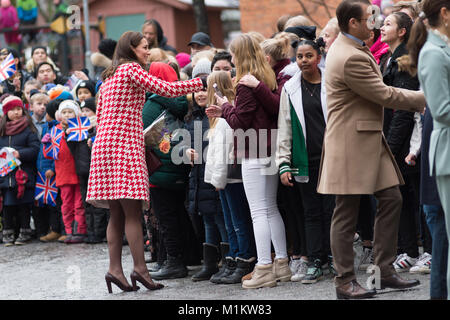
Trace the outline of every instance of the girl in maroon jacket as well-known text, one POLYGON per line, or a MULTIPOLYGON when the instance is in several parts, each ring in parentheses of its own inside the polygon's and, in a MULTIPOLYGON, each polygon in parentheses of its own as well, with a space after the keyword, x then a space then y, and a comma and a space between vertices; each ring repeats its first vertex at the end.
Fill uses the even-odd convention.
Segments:
MULTIPOLYGON (((275 140, 272 144, 271 130, 277 128, 277 117, 270 113, 258 99, 254 91, 250 88, 239 83, 243 76, 249 73, 265 84, 272 92, 276 90, 277 86, 275 74, 265 57, 259 43, 246 33, 231 41, 230 50, 236 69, 236 94, 235 105, 230 104, 227 100, 216 95, 218 106, 210 106, 207 111, 208 116, 222 116, 235 131, 236 141, 235 150, 237 158, 242 162, 242 175, 245 192, 250 206, 256 244, 258 260, 250 280, 243 280, 243 288, 276 287, 276 280, 289 281, 291 276, 286 248, 285 227, 277 206, 276 198, 279 179, 273 162, 271 146, 275 147, 275 140), (271 241, 276 253, 274 266, 272 265, 271 250, 271 241)), ((272 138, 276 140, 276 133, 272 138)))

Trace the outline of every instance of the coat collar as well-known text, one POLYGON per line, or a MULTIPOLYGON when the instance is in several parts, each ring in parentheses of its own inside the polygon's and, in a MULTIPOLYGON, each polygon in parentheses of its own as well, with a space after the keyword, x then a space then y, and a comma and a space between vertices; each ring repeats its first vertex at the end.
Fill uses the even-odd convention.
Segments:
POLYGON ((370 50, 370 48, 366 45, 361 45, 359 41, 358 43, 357 41, 352 39, 347 36, 346 36, 341 32, 340 32, 336 41, 344 42, 346 44, 364 52, 370 56, 375 62, 377 64, 375 59, 373 55, 370 50))
POLYGON ((439 47, 444 50, 445 53, 450 56, 450 47, 437 35, 432 31, 430 29, 428 32, 428 36, 427 40, 431 43, 439 47))

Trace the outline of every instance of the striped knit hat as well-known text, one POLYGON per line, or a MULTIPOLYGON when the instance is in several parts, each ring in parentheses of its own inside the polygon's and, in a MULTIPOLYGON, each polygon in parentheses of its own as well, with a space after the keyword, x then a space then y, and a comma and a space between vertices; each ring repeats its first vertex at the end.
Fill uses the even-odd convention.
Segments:
POLYGON ((20 107, 23 108, 23 103, 21 99, 19 97, 15 96, 8 96, 3 100, 2 105, 3 114, 6 115, 8 112, 16 107, 20 107))

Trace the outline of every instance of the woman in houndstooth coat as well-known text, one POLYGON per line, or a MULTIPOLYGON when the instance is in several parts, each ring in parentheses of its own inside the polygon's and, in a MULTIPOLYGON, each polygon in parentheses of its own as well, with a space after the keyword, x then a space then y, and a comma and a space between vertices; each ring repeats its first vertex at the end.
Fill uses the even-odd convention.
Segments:
POLYGON ((99 207, 109 208, 111 212, 107 233, 110 259, 109 272, 104 276, 111 293, 111 281, 124 291, 137 290, 136 281, 140 282, 149 289, 161 289, 162 285, 153 283, 148 272, 144 257, 144 246, 141 222, 143 205, 147 207, 149 199, 149 190, 148 173, 145 161, 145 149, 143 131, 142 113, 146 91, 169 97, 175 97, 202 90, 205 81, 199 78, 181 82, 165 82, 150 75, 141 67, 146 64, 149 53, 147 41, 139 32, 126 32, 119 39, 111 67, 103 73, 104 82, 100 89, 98 104, 98 117, 97 134, 93 148, 87 196, 87 202, 99 207), (123 273, 121 261, 122 242, 124 229, 133 256, 134 268, 131 278, 133 286, 129 285, 123 273))

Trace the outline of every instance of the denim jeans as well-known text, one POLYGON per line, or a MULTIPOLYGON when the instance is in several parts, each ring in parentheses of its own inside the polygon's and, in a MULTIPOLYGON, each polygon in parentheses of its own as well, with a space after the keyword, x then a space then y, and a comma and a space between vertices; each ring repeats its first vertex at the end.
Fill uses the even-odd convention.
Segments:
POLYGON ((228 240, 230 247, 229 253, 226 255, 234 258, 238 257, 244 259, 248 259, 252 257, 256 257, 256 247, 254 237, 250 211, 244 189, 243 183, 229 183, 224 190, 220 190, 220 195, 226 228, 228 235, 228 240))
POLYGON ((447 276, 448 246, 448 242, 445 224, 445 219, 444 212, 441 206, 431 205, 423 205, 423 210, 426 216, 427 223, 431 233, 432 239, 432 261, 430 285, 430 297, 433 299, 442 298, 447 299, 447 284, 446 280, 447 276))
POLYGON ((224 220, 223 212, 219 211, 215 213, 207 213, 202 215, 204 224, 205 232, 205 243, 211 244, 219 246, 220 242, 228 242, 228 238, 224 220))

